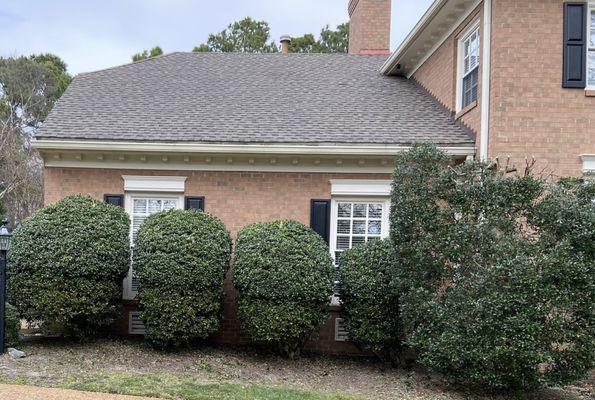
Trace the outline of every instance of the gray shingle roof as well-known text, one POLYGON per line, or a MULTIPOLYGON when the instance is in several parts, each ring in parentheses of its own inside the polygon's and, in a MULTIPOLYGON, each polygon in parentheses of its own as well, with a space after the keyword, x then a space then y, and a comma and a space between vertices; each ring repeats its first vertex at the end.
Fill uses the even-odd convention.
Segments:
POLYGON ((329 54, 243 54, 173 53, 144 61, 77 76, 49 116, 38 134, 38 138, 184 142, 249 143, 331 143, 408 144, 418 141, 429 141, 444 145, 469 145, 474 142, 467 129, 458 123, 419 86, 402 78, 384 76, 377 71, 386 57, 329 54))

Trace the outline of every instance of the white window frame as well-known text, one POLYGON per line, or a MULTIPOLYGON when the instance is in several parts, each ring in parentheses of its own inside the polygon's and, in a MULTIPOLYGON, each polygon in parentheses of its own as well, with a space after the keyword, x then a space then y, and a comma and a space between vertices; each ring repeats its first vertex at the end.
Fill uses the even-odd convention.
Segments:
POLYGON ((390 231, 389 226, 390 204, 390 198, 380 197, 366 197, 344 196, 334 197, 331 200, 331 210, 330 231, 329 247, 332 259, 336 262, 336 256, 337 248, 336 250, 338 234, 337 232, 338 218, 338 204, 341 203, 368 204, 382 204, 383 206, 381 221, 381 230, 380 239, 384 239, 388 237, 390 231))
MULTIPOLYGON (((591 26, 591 14, 595 12, 595 1, 589 1, 587 9, 587 22, 586 26, 587 30, 586 35, 586 57, 585 61, 586 65, 585 69, 586 73, 586 90, 595 90, 595 83, 590 85, 589 82, 589 55, 591 52, 595 53, 595 44, 591 47, 591 30, 595 31, 595 25, 591 26)), ((593 67, 595 68, 595 64, 593 67)))
POLYGON ((457 71, 456 94, 456 112, 460 112, 463 108, 463 79, 476 69, 478 70, 478 99, 479 97, 479 70, 481 66, 481 43, 480 20, 477 20, 467 28, 459 38, 457 44, 457 71), (467 73, 464 73, 464 43, 477 31, 478 45, 478 61, 477 65, 474 69, 470 69, 467 73))
MULTIPOLYGON (((182 195, 162 193, 125 193, 125 209, 131 221, 130 225, 129 236, 131 248, 133 244, 133 207, 135 199, 148 199, 171 200, 176 200, 176 209, 184 209, 184 196, 182 195)), ((127 300, 135 300, 138 293, 132 287, 132 277, 133 273, 132 262, 130 262, 128 274, 124 280, 123 287, 123 298, 127 300)))
MULTIPOLYGON (((172 176, 135 176, 123 175, 125 194, 125 210, 131 221, 129 233, 130 244, 133 245, 133 226, 132 222, 134 199, 149 199, 176 200, 176 209, 184 209, 184 197, 186 177, 172 176)), ((128 300, 136 300, 137 292, 132 289, 132 262, 130 262, 128 273, 123 282, 123 299, 128 300)))

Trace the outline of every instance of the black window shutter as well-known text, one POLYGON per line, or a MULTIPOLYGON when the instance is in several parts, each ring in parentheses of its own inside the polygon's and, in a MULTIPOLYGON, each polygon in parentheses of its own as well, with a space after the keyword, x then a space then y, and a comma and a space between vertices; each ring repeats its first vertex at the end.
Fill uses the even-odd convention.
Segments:
POLYGON ((587 26, 587 4, 583 2, 569 2, 564 4, 564 39, 563 80, 562 86, 565 88, 586 88, 586 58, 587 52, 586 48, 587 26))
POLYGON ((323 237, 327 244, 329 244, 330 224, 330 218, 331 200, 311 200, 311 220, 310 225, 313 230, 323 237))
POLYGON ((107 194, 105 195, 104 196, 104 202, 112 205, 124 208, 124 195, 117 195, 107 194))
POLYGON ((197 197, 199 196, 189 196, 185 197, 185 210, 197 210, 204 211, 205 207, 205 197, 203 196, 197 197))

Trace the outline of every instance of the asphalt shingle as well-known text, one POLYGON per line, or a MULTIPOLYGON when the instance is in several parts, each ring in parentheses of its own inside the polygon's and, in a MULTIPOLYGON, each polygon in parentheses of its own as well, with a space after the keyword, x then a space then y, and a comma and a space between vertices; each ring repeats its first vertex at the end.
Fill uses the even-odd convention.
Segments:
POLYGON ((403 78, 384 76, 377 71, 386 57, 333 54, 255 54, 173 53, 161 57, 77 76, 48 117, 38 134, 40 139, 70 139, 183 142, 242 143, 313 143, 408 144, 420 141, 428 141, 443 145, 473 145, 473 140, 468 130, 458 123, 419 86, 403 78))

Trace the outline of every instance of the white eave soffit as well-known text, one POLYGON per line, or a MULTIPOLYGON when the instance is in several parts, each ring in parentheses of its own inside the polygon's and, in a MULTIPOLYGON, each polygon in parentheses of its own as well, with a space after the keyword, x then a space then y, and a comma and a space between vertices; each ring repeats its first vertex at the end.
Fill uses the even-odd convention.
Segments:
POLYGON ((387 75, 401 75, 409 78, 446 40, 456 29, 476 8, 483 0, 435 0, 434 2, 399 47, 391 55, 381 68, 381 72, 387 75), (401 69, 396 69, 399 64, 401 69))

